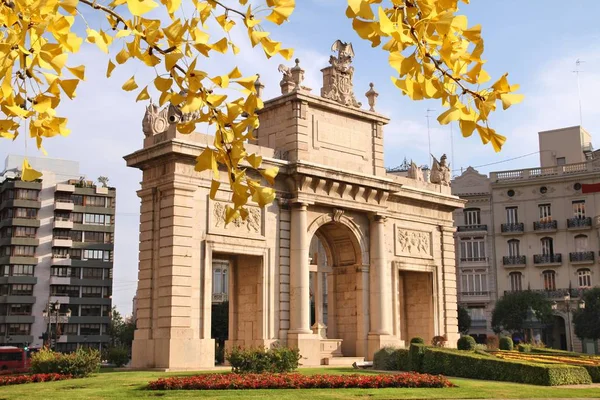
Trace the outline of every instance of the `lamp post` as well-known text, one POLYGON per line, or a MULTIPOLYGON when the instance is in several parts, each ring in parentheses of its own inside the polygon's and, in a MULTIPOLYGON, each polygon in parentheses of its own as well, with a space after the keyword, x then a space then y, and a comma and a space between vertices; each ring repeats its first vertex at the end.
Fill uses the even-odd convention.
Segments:
MULTIPOLYGON (((47 305, 46 310, 43 311, 43 317, 48 320, 47 334, 48 342, 50 349, 54 350, 53 346, 52 329, 52 324, 54 320, 55 325, 55 329, 54 334, 55 342, 58 338, 58 326, 60 322, 60 303, 57 299, 55 302, 48 302, 47 305)), ((67 308, 67 312, 63 316, 68 320, 71 316, 71 310, 67 308)))
MULTIPOLYGON (((574 346, 573 343, 573 338, 571 324, 571 313, 573 309, 571 306, 571 297, 569 292, 566 292, 563 298, 565 304, 567 319, 567 326, 569 337, 569 351, 573 351, 574 346)), ((579 309, 585 309, 585 301, 582 299, 580 299, 577 304, 579 309)), ((552 302, 552 310, 557 310, 558 306, 556 302, 552 302)))

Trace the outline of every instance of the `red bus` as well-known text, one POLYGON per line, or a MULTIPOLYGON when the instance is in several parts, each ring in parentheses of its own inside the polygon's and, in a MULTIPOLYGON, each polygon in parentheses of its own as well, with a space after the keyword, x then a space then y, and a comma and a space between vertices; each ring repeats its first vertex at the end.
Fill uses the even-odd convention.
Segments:
POLYGON ((13 346, 0 346, 0 371, 13 370, 20 369, 24 369, 28 368, 29 362, 28 352, 21 348, 13 346))

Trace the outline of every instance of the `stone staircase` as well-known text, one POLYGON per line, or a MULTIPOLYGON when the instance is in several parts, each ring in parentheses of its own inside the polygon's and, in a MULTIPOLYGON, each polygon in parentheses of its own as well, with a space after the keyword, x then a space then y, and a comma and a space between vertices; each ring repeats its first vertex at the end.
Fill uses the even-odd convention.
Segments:
POLYGON ((335 366, 352 367, 354 362, 360 363, 364 362, 364 357, 345 357, 342 356, 338 357, 328 357, 323 359, 323 365, 335 366))

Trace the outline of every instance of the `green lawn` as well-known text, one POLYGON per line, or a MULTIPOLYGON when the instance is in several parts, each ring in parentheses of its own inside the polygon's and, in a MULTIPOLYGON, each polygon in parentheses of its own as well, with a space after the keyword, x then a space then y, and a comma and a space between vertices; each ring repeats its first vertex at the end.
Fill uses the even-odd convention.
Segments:
MULTIPOLYGON (((322 399, 342 399, 368 397, 370 399, 403 399, 504 398, 600 398, 600 388, 571 388, 547 387, 456 378, 450 380, 460 387, 445 389, 350 389, 270 390, 220 391, 150 391, 144 389, 148 382, 160 377, 178 375, 191 375, 195 373, 126 372, 110 372, 106 371, 86 379, 77 379, 58 382, 36 383, 3 387, 0 388, 0 400, 42 399, 47 400, 58 399, 62 400, 67 399, 71 400, 82 399, 91 400, 106 399, 165 398, 242 399, 307 399, 315 400, 322 399)), ((337 369, 301 369, 301 373, 326 373, 339 374, 357 372, 347 367, 337 369)))

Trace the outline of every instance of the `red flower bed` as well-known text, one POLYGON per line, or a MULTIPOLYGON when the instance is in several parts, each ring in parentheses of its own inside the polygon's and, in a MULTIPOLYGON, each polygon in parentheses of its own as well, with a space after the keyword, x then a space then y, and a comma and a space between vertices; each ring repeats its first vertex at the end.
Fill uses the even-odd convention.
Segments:
POLYGON ((69 375, 65 375, 54 373, 49 373, 45 374, 18 375, 6 375, 0 376, 0 386, 12 385, 30 383, 39 382, 56 381, 69 379, 73 378, 69 375))
POLYGON ((186 377, 163 378, 149 383, 149 390, 214 390, 237 389, 302 389, 325 388, 436 388, 452 387, 455 385, 442 376, 405 372, 396 374, 366 375, 318 375, 286 374, 236 374, 230 373, 226 374, 212 373, 186 377))
POLYGON ((2 370, 0 371, 0 375, 8 375, 25 374, 29 372, 29 369, 27 368, 18 368, 20 369, 2 370))

